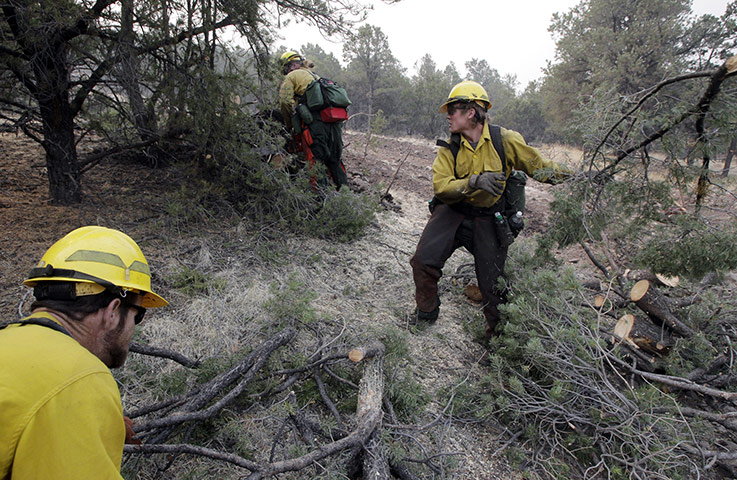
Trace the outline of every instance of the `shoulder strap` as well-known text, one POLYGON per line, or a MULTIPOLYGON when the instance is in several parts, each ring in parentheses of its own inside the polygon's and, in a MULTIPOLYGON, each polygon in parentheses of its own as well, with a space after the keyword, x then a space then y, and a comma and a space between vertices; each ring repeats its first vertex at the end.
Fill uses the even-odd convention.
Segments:
POLYGON ((452 133, 450 139, 450 143, 440 139, 436 140, 436 145, 442 147, 449 148, 452 154, 454 161, 454 173, 457 179, 458 175, 456 168, 455 161, 457 158, 458 153, 460 149, 460 143, 461 141, 459 133, 452 133))
POLYGON ((455 160, 460 149, 460 133, 452 133, 449 142, 441 139, 436 140, 436 145, 450 149, 454 160, 455 160))
POLYGON ((20 320, 0 322, 0 331, 8 326, 16 324, 23 326, 24 325, 38 325, 46 327, 64 334, 71 337, 71 335, 64 327, 57 323, 51 320, 45 318, 33 317, 27 317, 20 320))
MULTIPOLYGON (((489 124, 489 130, 493 146, 500 158, 503 166, 503 170, 506 174, 508 167, 501 134, 501 126, 489 124)), ((436 145, 450 149, 455 161, 460 148, 460 133, 452 133, 450 139, 450 143, 440 139, 436 140, 436 145)))
POLYGON ((501 126, 489 124, 489 130, 493 146, 497 152, 500 157, 504 170, 505 174, 507 173, 508 167, 504 148, 501 133, 501 126))

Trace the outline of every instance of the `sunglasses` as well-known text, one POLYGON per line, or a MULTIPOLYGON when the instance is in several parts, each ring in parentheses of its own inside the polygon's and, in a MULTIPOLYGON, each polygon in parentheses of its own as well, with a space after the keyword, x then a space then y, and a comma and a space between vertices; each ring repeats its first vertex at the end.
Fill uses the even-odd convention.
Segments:
POLYGON ((132 308, 136 310, 136 314, 134 318, 134 322, 136 326, 142 322, 146 312, 146 308, 137 305, 131 304, 124 305, 128 308, 132 308))
POLYGON ((447 114, 452 116, 455 112, 459 110, 464 111, 467 109, 467 103, 460 102, 458 103, 453 103, 447 106, 447 114))

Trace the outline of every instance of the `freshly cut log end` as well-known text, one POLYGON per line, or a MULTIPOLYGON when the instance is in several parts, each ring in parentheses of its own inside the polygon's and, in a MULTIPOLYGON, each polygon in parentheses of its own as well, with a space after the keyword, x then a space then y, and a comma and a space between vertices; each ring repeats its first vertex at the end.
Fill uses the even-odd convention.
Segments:
POLYGON ((634 316, 630 314, 624 314, 618 321, 615 325, 613 332, 616 336, 622 339, 628 339, 631 331, 634 324, 634 316))
POLYGON ((626 314, 616 323, 612 334, 640 350, 652 355, 661 356, 667 355, 673 343, 672 339, 666 330, 657 326, 647 319, 639 319, 630 314, 626 314))
POLYGON ((349 351, 348 356, 351 361, 355 363, 357 363, 364 359, 364 351, 361 349, 356 348, 358 349, 353 349, 349 351))
POLYGON ((675 315, 671 311, 671 306, 663 295, 647 280, 641 280, 634 285, 630 293, 631 300, 655 322, 659 325, 664 325, 669 329, 678 334, 684 337, 691 337, 696 334, 693 329, 684 323, 675 315))
POLYGON ((647 293, 650 288, 650 282, 647 280, 640 280, 632 288, 630 293, 630 297, 632 301, 636 302, 642 299, 647 293))
POLYGON ((680 279, 678 276, 674 276, 670 277, 657 273, 655 275, 658 280, 664 285, 673 288, 677 287, 680 283, 680 279))
POLYGON ((602 307, 604 304, 606 300, 606 298, 605 297, 601 295, 597 295, 594 300, 594 305, 597 309, 602 307))
POLYGON ((737 72, 737 55, 735 55, 726 60, 725 64, 727 69, 728 74, 732 73, 737 72))

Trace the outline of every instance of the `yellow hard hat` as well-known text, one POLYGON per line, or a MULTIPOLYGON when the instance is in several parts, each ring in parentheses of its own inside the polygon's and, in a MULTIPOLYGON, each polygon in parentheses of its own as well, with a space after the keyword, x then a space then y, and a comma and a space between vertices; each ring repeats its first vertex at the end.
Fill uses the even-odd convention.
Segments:
POLYGON ((151 290, 151 275, 148 263, 138 245, 127 235, 117 230, 96 226, 86 226, 74 230, 59 240, 48 249, 35 268, 31 269, 28 279, 22 283, 32 288, 41 282, 71 282, 85 288, 77 288, 77 296, 96 294, 106 290, 124 294, 128 291, 142 295, 142 307, 151 308, 166 306, 168 302, 151 290))
POLYGON ((301 55, 297 52, 293 51, 287 51, 280 56, 280 60, 281 64, 282 67, 286 66, 289 62, 297 60, 302 60, 302 59, 301 55))
POLYGON ((468 81, 463 81, 455 85, 450 92, 446 101, 440 106, 439 111, 442 113, 446 113, 449 104, 460 101, 467 102, 473 101, 487 110, 492 106, 486 91, 478 82, 467 80, 468 81))

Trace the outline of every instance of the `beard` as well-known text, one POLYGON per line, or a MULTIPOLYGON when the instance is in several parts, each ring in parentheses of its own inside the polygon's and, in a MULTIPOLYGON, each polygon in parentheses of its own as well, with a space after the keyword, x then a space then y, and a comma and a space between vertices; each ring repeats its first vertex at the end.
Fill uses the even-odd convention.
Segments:
POLYGON ((105 333, 103 337, 103 344, 106 351, 107 361, 104 362, 108 368, 119 368, 123 366, 127 358, 129 348, 130 338, 124 338, 124 333, 126 317, 128 313, 128 309, 122 309, 119 314, 118 324, 115 329, 105 333))

